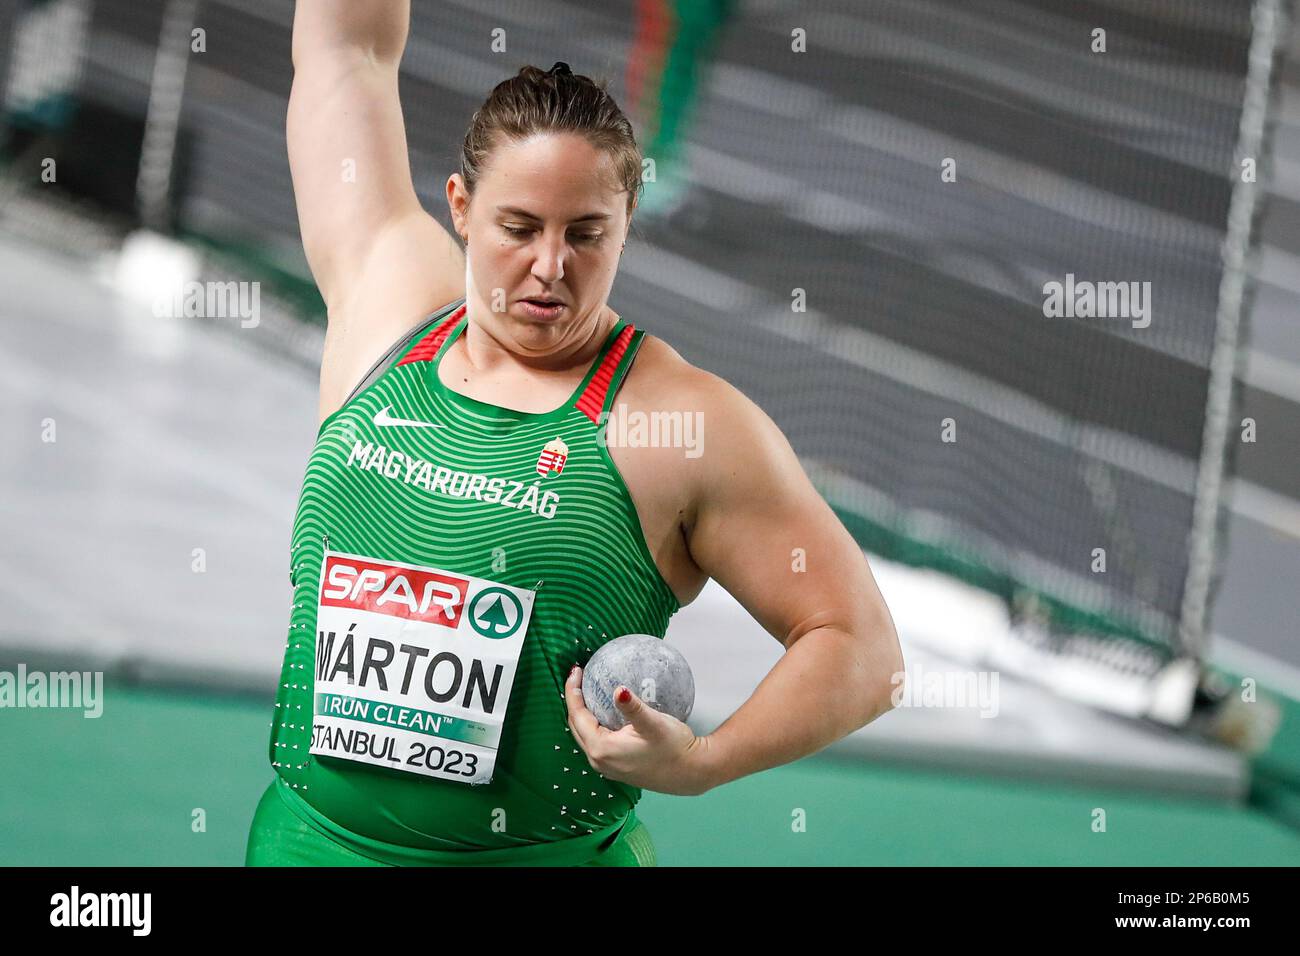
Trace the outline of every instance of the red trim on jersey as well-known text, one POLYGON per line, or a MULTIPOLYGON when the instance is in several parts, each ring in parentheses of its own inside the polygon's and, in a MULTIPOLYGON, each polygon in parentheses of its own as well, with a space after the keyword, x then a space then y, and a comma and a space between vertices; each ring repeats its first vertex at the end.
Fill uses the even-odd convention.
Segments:
POLYGON ((599 368, 575 403, 575 407, 581 411, 594 423, 599 424, 599 414, 605 402, 613 375, 622 359, 635 332, 635 327, 629 324, 622 331, 606 355, 599 368))
POLYGON ((410 362, 433 360, 447 337, 452 332, 467 309, 467 304, 463 304, 445 320, 428 334, 410 350, 406 354, 396 365, 400 366, 410 362))

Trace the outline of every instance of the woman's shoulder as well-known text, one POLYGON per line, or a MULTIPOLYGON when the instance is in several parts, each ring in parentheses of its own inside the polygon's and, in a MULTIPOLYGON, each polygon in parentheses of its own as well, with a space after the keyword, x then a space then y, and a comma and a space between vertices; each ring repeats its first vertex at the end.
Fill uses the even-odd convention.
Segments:
POLYGON ((633 421, 648 415, 651 433, 679 437, 684 444, 680 447, 670 442, 640 451, 639 466, 663 479, 681 495, 680 511, 685 528, 694 527, 701 501, 717 496, 710 490, 737 485, 760 495, 776 494, 780 487, 797 487, 802 468, 785 435, 760 406, 723 377, 692 364, 660 338, 647 334, 610 414, 616 419, 624 413, 633 421), (737 484, 737 475, 746 477, 737 484))
POLYGON ((647 334, 619 398, 628 410, 694 414, 702 426, 706 418, 718 467, 733 467, 776 446, 789 447, 788 439, 763 408, 737 387, 717 374, 692 364, 660 338, 647 334))
POLYGON ((691 363, 660 337, 647 333, 625 382, 624 391, 630 391, 637 397, 642 407, 666 410, 719 411, 748 401, 739 390, 718 375, 691 363))
POLYGON ((679 401, 692 397, 701 386, 708 373, 687 361, 662 338, 647 332, 629 372, 623 390, 632 391, 637 395, 658 404, 671 400, 679 401))

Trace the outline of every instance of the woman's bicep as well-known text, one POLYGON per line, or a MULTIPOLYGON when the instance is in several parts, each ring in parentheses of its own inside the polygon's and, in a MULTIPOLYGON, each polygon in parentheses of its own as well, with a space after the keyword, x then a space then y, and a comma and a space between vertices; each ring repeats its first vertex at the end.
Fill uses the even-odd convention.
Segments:
POLYGON ((732 594, 770 634, 787 647, 813 628, 832 627, 854 634, 874 634, 889 615, 862 551, 809 480, 787 439, 765 413, 736 389, 718 379, 707 407, 708 433, 695 486, 695 519, 688 535, 689 551, 699 567, 732 594))
POLYGON ((366 261, 378 236, 395 223, 426 217, 432 229, 442 229, 420 206, 412 182, 403 119, 398 94, 398 62, 378 60, 363 50, 346 48, 321 51, 296 68, 289 104, 286 128, 289 159, 302 241, 311 271, 328 305, 347 297, 366 270, 366 261))
POLYGON ((295 55, 296 71, 287 124, 290 161, 303 244, 313 275, 327 307, 328 327, 321 367, 320 404, 322 418, 338 407, 377 358, 406 331, 436 309, 464 294, 465 262, 459 244, 440 223, 420 206, 412 185, 405 134, 397 93, 397 61, 378 59, 360 47, 334 46, 295 55))

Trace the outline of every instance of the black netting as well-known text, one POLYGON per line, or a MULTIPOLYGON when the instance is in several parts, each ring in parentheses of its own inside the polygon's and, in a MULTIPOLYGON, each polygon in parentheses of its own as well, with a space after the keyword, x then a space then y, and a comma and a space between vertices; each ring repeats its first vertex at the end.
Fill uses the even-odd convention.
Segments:
MULTIPOLYGON (((673 217, 638 224, 613 295, 615 309, 754 397, 783 428, 822 490, 864 545, 903 560, 940 567, 1010 597, 1023 590, 1047 597, 1062 624, 1128 633, 1169 649, 1177 640, 1227 219, 1252 32, 1248 0, 1081 2, 1077 0, 830 0, 739 5, 720 29, 716 55, 700 68, 698 89, 673 87, 669 95, 694 99, 676 169, 692 187, 673 217), (1135 328, 1136 319, 1045 317, 1045 283, 1150 282, 1150 325, 1135 328), (791 52, 793 30, 806 30, 807 53, 791 52), (1106 549, 1107 573, 1093 573, 1094 548, 1106 549), (1106 52, 1092 50, 1094 29, 1105 29, 1106 52), (940 178, 947 158, 955 161, 956 182, 940 178), (807 311, 791 308, 802 289, 807 311), (957 440, 942 440, 949 419, 957 440)), ((283 132, 290 77, 291 0, 203 0, 196 10, 207 51, 190 57, 181 122, 187 138, 175 207, 176 227, 308 279, 299 248, 283 132)), ((508 2, 417 4, 401 84, 415 184, 428 209, 449 224, 443 192, 469 117, 493 84, 528 63, 568 62, 624 97, 637 15, 634 1, 508 2), (506 31, 508 53, 491 51, 495 29, 506 31)), ((143 115, 164 5, 140 0, 96 0, 79 93, 143 115)), ((23 4, 0 0, 0 27, 23 4)))

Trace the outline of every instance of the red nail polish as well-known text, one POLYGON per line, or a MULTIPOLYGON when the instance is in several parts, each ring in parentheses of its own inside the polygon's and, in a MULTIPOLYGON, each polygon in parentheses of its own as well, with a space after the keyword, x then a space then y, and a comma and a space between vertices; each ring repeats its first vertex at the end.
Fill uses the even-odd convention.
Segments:
POLYGON ((627 703, 631 698, 631 692, 625 687, 623 687, 618 691, 617 698, 620 703, 627 703))

